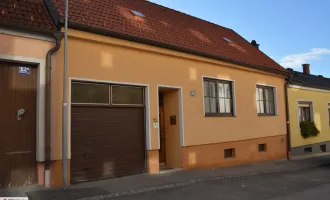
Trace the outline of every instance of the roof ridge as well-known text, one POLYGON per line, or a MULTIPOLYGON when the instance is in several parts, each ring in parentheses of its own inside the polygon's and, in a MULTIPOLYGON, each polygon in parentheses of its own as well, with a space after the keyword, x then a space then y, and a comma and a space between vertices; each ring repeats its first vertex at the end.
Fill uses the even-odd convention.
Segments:
POLYGON ((215 23, 213 22, 208 21, 208 20, 197 17, 181 11, 161 5, 154 2, 151 2, 147 0, 144 0, 144 2, 156 5, 163 8, 171 10, 175 12, 177 12, 192 18, 200 20, 216 26, 230 30, 233 30, 231 29, 226 27, 215 23))
POLYGON ((302 75, 308 76, 312 76, 321 78, 330 80, 330 77, 326 77, 320 74, 321 75, 311 74, 305 74, 302 72, 293 70, 293 72, 298 73, 302 75))

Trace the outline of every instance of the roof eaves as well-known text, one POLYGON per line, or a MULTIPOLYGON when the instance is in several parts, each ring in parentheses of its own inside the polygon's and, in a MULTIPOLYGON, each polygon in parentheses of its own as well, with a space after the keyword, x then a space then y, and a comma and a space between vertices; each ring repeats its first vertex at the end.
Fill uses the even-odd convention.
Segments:
POLYGON ((316 86, 312 84, 297 82, 293 81, 289 84, 296 85, 306 87, 313 88, 317 89, 328 90, 330 91, 330 86, 328 87, 316 86))
POLYGON ((135 36, 131 35, 129 35, 117 32, 89 26, 76 23, 69 21, 69 27, 75 29, 94 33, 108 36, 116 38, 130 41, 149 45, 158 47, 172 50, 182 52, 199 56, 213 59, 239 65, 244 66, 263 71, 270 73, 279 75, 287 77, 290 74, 286 71, 278 70, 261 66, 250 64, 243 62, 238 61, 229 59, 221 56, 218 56, 190 49, 185 48, 170 44, 159 42, 152 40, 135 36))
POLYGON ((32 33, 35 33, 47 36, 52 36, 55 31, 48 30, 44 29, 40 29, 33 26, 29 26, 20 24, 10 23, 2 21, 0 21, 0 25, 5 26, 3 27, 14 28, 20 30, 24 30, 28 31, 32 33))

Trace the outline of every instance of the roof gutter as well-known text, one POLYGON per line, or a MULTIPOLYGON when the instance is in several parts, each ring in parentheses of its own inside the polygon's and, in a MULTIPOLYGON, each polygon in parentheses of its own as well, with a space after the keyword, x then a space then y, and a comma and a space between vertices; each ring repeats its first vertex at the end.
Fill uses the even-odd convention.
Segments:
POLYGON ((50 136, 51 116, 51 67, 52 69, 51 62, 51 57, 54 53, 58 51, 61 45, 61 41, 63 37, 63 33, 59 32, 57 32, 52 35, 55 39, 56 45, 47 52, 46 59, 46 112, 46 131, 45 138, 46 142, 45 149, 46 153, 45 166, 45 185, 46 187, 50 187, 50 165, 51 159, 50 157, 51 153, 50 136))
MULTIPOLYGON (((172 50, 182 52, 199 56, 226 62, 239 65, 244 66, 263 71, 287 77, 289 72, 273 69, 267 68, 263 66, 260 66, 246 63, 232 60, 221 56, 218 56, 198 51, 169 44, 165 43, 163 43, 148 39, 130 35, 125 34, 116 32, 114 31, 105 30, 101 28, 97 28, 72 22, 69 22, 69 27, 75 29, 94 33, 112 37, 116 38, 130 41, 149 45, 158 47, 172 50)), ((63 24, 62 21, 58 24, 63 24)))

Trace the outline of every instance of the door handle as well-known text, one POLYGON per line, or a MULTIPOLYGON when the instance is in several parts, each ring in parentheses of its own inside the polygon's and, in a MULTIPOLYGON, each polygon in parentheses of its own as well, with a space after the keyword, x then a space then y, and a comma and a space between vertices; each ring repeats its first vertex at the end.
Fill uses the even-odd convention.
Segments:
POLYGON ((21 120, 23 115, 25 114, 25 110, 23 109, 19 109, 17 112, 17 120, 21 120))

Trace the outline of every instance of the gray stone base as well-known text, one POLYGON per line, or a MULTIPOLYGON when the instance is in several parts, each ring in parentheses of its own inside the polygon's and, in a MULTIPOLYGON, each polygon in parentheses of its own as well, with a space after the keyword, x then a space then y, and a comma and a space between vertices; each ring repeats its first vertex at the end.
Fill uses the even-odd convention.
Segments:
POLYGON ((291 156, 295 157, 298 156, 298 157, 302 156, 309 157, 313 157, 319 155, 319 154, 322 155, 329 153, 330 153, 330 141, 326 141, 326 142, 317 143, 298 147, 291 148, 291 156), (325 149, 322 149, 322 147, 324 148, 325 146, 325 149))

